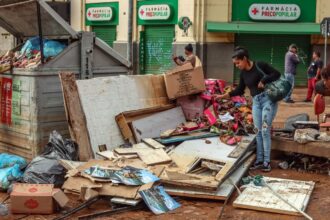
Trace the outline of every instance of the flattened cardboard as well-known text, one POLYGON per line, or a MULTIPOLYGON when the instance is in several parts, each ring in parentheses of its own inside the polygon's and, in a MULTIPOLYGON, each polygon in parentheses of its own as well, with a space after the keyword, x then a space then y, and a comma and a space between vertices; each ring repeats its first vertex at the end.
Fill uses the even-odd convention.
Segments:
POLYGON ((179 66, 168 72, 164 75, 166 90, 169 99, 174 99, 185 96, 199 93, 205 91, 204 75, 202 67, 193 68, 191 64, 186 64, 182 66, 179 66))
POLYGON ((14 184, 12 193, 10 194, 11 204, 11 212, 16 214, 52 214, 54 209, 53 196, 52 198, 53 189, 54 185, 50 184, 19 184, 14 184))
POLYGON ((54 189, 52 193, 52 196, 58 204, 59 206, 63 208, 64 207, 68 204, 69 200, 68 198, 61 189, 54 189))

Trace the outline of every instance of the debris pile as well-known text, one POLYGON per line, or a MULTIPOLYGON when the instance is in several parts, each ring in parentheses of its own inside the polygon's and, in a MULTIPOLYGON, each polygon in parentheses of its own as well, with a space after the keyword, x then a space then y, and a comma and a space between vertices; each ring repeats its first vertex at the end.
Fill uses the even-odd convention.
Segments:
MULTIPOLYGON (((26 41, 20 50, 16 51, 9 51, 4 55, 0 57, 0 74, 10 70, 12 68, 23 68, 32 69, 38 67, 41 63, 41 59, 40 44, 39 37, 33 37, 26 41)), ((58 41, 43 39, 44 57, 46 62, 50 60, 64 50, 66 46, 58 41)))
POLYGON ((288 155, 277 165, 281 168, 285 170, 288 169, 293 169, 299 172, 315 173, 322 174, 326 174, 330 175, 330 162, 328 158, 323 158, 310 156, 302 154, 296 153, 292 153, 288 155))

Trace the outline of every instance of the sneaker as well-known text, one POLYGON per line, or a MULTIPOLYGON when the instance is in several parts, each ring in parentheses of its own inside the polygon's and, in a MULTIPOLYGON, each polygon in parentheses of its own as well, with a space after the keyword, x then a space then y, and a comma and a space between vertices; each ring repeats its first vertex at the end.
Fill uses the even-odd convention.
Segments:
POLYGON ((254 170, 261 169, 263 166, 263 162, 255 162, 250 168, 250 170, 254 170))
POLYGON ((291 99, 289 100, 285 100, 286 103, 295 103, 295 101, 291 99))
POLYGON ((311 102, 311 100, 307 99, 306 99, 302 102, 311 102))
POLYGON ((271 170, 271 168, 270 163, 266 162, 264 162, 262 167, 262 171, 265 172, 270 172, 271 170))

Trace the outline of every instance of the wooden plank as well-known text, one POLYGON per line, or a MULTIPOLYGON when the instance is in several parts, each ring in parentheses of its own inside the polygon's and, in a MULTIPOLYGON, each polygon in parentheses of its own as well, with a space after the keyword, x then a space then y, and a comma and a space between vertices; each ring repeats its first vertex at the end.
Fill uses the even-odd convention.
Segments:
POLYGON ((214 179, 215 178, 211 176, 207 176, 192 174, 186 174, 182 172, 165 170, 160 177, 161 179, 161 183, 172 185, 178 187, 176 186, 182 187, 189 188, 191 187, 197 189, 201 189, 207 191, 216 191, 219 185, 219 182, 214 179))
POLYGON ((163 149, 153 149, 145 150, 141 149, 140 151, 139 149, 137 153, 141 160, 148 165, 153 165, 167 163, 172 161, 172 160, 163 149))
POLYGON ((65 111, 71 137, 74 141, 78 143, 79 149, 79 157, 81 161, 86 161, 94 157, 90 141, 89 133, 87 128, 86 119, 81 103, 76 82, 74 73, 60 73, 60 77, 63 93, 65 111))
POLYGON ((232 167, 234 163, 232 162, 226 162, 224 167, 219 171, 215 178, 216 180, 220 182, 222 179, 232 167))
POLYGON ((139 149, 133 148, 117 148, 113 150, 115 151, 114 152, 118 154, 119 155, 134 155, 138 153, 139 149))
POLYGON ((132 127, 134 135, 136 138, 137 142, 141 142, 142 139, 147 138, 155 138, 160 137, 160 134, 165 131, 170 129, 174 129, 179 125, 182 123, 186 122, 186 120, 183 112, 181 107, 178 107, 158 113, 156 113, 148 117, 143 118, 132 122, 132 127))
MULTIPOLYGON (((239 208, 243 208, 262 211, 284 214, 293 215, 299 215, 301 214, 280 199, 268 188, 264 186, 265 187, 250 187, 246 188, 238 198, 234 201, 233 206, 239 208)), ((264 179, 268 185, 276 191, 280 195, 297 208, 303 211, 305 210, 307 204, 306 200, 308 201, 314 188, 315 183, 311 181, 301 181, 268 177, 264 177, 264 179)))
POLYGON ((151 138, 146 138, 141 140, 149 146, 155 149, 165 148, 165 146, 163 145, 151 138))
POLYGON ((283 139, 279 137, 273 137, 272 140, 272 150, 276 150, 288 152, 292 152, 304 154, 314 156, 321 157, 330 158, 330 146, 328 142, 310 142, 306 144, 300 144, 292 140, 283 139))
POLYGON ((106 159, 110 160, 123 158, 130 159, 138 158, 138 155, 137 154, 125 155, 120 155, 116 154, 112 151, 105 151, 101 152, 97 152, 96 154, 106 159))
POLYGON ((164 145, 170 144, 187 141, 192 140, 207 138, 209 138, 219 136, 218 134, 207 132, 193 132, 193 133, 186 135, 175 136, 168 138, 163 138, 165 139, 160 138, 156 138, 155 140, 162 144, 166 144, 164 145))
POLYGON ((230 197, 233 192, 234 192, 235 188, 234 184, 238 185, 241 179, 248 170, 251 164, 253 163, 255 159, 255 155, 253 155, 248 158, 246 162, 241 165, 230 177, 230 180, 226 180, 223 184, 221 184, 216 192, 203 191, 203 190, 191 188, 181 188, 177 186, 175 186, 165 185, 164 187, 167 193, 173 196, 179 196, 191 198, 207 199, 224 201, 225 200, 230 197))
POLYGON ((252 140, 245 139, 243 138, 241 142, 238 145, 228 156, 229 157, 233 158, 237 158, 241 155, 242 155, 243 151, 244 153, 245 151, 251 144, 255 144, 250 141, 252 140))

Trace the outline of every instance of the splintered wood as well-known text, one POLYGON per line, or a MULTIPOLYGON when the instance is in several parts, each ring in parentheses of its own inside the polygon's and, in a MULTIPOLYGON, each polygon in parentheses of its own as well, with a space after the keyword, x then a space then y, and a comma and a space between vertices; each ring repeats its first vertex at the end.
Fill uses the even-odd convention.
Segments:
POLYGON ((241 155, 242 155, 243 151, 244 153, 246 149, 252 144, 254 144, 254 142, 249 139, 243 139, 228 156, 228 157, 233 158, 237 158, 241 155))
MULTIPOLYGON (((234 201, 233 206, 239 208, 243 208, 255 210, 264 211, 283 214, 296 215, 300 215, 300 213, 298 212, 276 196, 270 189, 265 186, 263 187, 252 187, 252 186, 245 189, 239 197, 234 201)), ((282 197, 297 208, 303 211, 305 210, 310 199, 310 197, 315 185, 315 183, 311 181, 301 181, 284 179, 276 178, 264 177, 265 182, 276 192, 282 197)))

